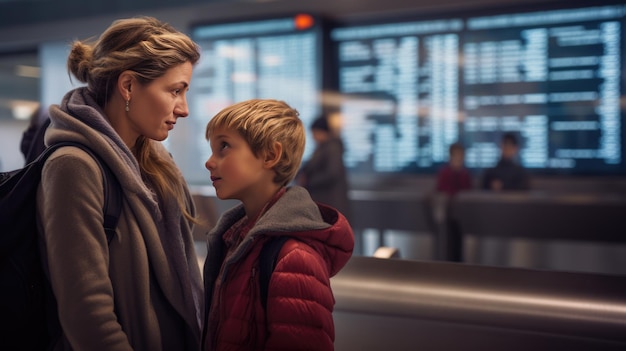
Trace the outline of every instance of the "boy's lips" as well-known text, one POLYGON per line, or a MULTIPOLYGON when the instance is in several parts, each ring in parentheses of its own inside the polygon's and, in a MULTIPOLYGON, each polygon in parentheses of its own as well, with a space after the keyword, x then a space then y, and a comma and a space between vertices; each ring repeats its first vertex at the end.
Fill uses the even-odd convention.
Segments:
POLYGON ((212 182, 213 182, 217 181, 221 179, 220 177, 212 176, 210 177, 212 178, 210 178, 212 182))

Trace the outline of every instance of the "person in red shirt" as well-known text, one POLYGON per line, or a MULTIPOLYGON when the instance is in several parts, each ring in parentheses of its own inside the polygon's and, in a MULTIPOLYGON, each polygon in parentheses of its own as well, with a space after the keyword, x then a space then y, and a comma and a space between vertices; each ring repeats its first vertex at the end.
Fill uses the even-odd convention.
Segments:
POLYGON ((436 190, 447 194, 450 196, 455 196, 459 191, 468 190, 472 188, 472 182, 470 173, 464 165, 465 154, 465 150, 462 144, 458 143, 454 143, 449 146, 449 162, 440 169, 437 175, 437 181, 436 190))

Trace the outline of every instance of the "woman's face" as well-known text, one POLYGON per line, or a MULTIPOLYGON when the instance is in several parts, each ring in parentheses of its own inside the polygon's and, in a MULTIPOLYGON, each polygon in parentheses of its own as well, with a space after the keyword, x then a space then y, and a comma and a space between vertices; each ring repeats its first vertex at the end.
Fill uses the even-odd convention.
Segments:
POLYGON ((164 75, 146 85, 138 84, 132 85, 129 106, 128 117, 130 126, 138 137, 142 135, 153 140, 162 141, 168 137, 169 131, 173 129, 178 118, 188 116, 188 108, 186 96, 191 81, 193 65, 189 62, 168 69, 164 75))

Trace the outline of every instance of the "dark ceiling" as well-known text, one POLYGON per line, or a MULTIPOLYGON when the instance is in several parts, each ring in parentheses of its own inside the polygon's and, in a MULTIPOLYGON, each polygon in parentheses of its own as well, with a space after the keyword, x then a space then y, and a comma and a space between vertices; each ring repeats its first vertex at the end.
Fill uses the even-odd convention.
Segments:
POLYGON ((0 0, 0 28, 44 22, 95 16, 149 9, 158 9, 170 7, 178 7, 195 4, 204 4, 211 3, 228 2, 228 0, 115 0, 0 0))
MULTIPOLYGON (((178 7, 201 3, 206 4, 212 2, 234 2, 238 0, 178 0, 174 1, 156 0, 16 0, 0 0, 0 29, 34 25, 49 22, 57 22, 65 20, 74 20, 78 18, 87 18, 126 12, 138 12, 144 10, 162 10, 171 7, 178 7)), ((36 51, 21 51, 4 53, 0 52, 0 120, 16 118, 16 105, 29 106, 40 100, 40 80, 38 74, 39 58, 36 51), (19 72, 25 68, 26 72, 19 72)), ((9 41, 14 38, 0 37, 0 43, 9 41)))

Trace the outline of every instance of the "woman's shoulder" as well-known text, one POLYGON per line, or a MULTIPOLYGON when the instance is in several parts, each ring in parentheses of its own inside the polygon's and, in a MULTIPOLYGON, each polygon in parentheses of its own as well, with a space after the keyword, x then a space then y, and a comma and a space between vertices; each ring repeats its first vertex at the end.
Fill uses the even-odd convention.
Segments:
POLYGON ((50 173, 56 174, 61 173, 68 177, 73 178, 81 177, 87 175, 93 175, 93 173, 99 170, 98 161, 87 151, 78 146, 62 146, 53 151, 45 162, 42 175, 50 173))

